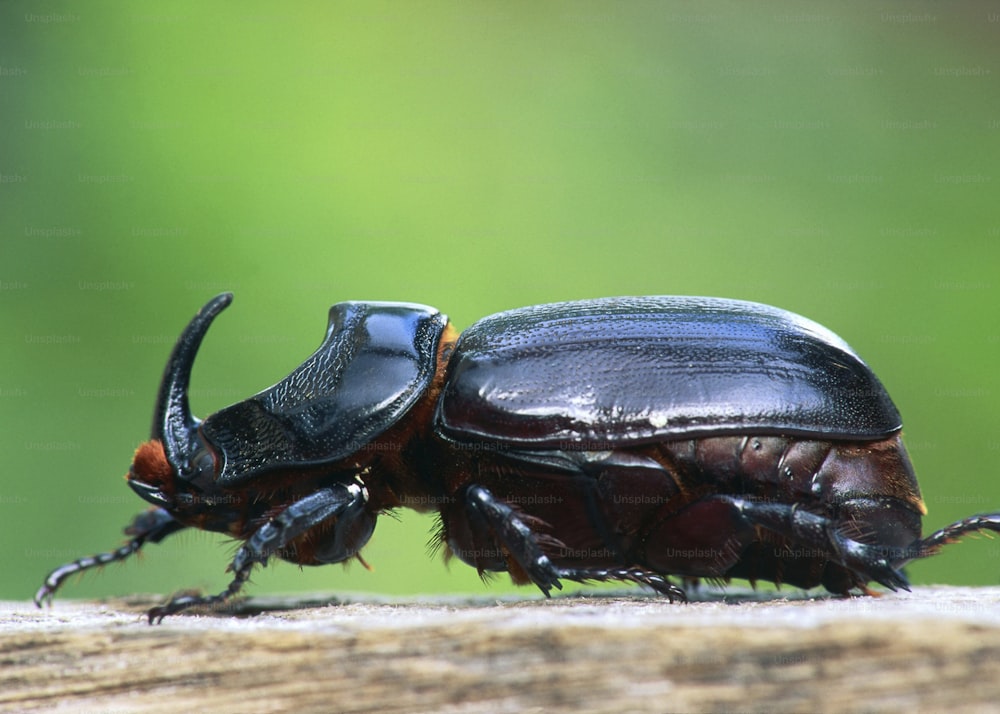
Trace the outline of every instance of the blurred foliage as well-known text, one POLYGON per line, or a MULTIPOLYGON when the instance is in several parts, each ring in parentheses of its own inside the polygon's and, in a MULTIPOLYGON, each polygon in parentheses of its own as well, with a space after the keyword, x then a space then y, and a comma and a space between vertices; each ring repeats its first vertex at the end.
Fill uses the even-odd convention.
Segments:
MULTIPOLYGON (((1000 223, 996 172, 1000 135, 1000 13, 989 3, 516 2, 207 3, 7 2, 0 4, 0 405, 2 597, 26 599, 55 564, 119 544, 121 528, 142 505, 120 480, 135 445, 145 437, 159 374, 175 335, 209 295, 234 290, 235 306, 213 327, 195 369, 192 402, 203 415, 266 387, 295 367, 320 342, 328 304, 347 299, 408 300, 436 305, 461 328, 487 313, 531 303, 618 294, 708 294, 763 301, 807 315, 843 335, 878 372, 899 405, 934 527, 977 511, 1000 508, 997 357, 1000 350, 1000 223)), ((483 591, 474 570, 425 555, 433 520, 405 513, 382 521, 365 555, 377 570, 274 566, 256 576, 252 594, 280 590, 483 591)), ((143 560, 71 583, 66 596, 221 587, 232 543, 194 532, 148 549, 143 560)), ((910 569, 915 582, 1000 583, 1000 544, 970 540, 910 569)))

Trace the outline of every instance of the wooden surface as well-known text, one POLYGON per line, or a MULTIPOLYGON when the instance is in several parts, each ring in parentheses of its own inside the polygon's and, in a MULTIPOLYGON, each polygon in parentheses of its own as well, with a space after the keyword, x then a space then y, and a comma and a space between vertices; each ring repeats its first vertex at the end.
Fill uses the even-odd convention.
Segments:
POLYGON ((520 599, 356 601, 249 599, 233 613, 175 616, 159 626, 147 626, 143 612, 160 598, 141 597, 104 603, 57 601, 51 609, 39 610, 29 603, 1 603, 0 711, 133 712, 515 712, 548 711, 647 712, 1000 711, 1000 588, 921 588, 912 592, 860 599, 810 599, 798 593, 758 596, 736 589, 681 606, 632 592, 619 596, 520 599))

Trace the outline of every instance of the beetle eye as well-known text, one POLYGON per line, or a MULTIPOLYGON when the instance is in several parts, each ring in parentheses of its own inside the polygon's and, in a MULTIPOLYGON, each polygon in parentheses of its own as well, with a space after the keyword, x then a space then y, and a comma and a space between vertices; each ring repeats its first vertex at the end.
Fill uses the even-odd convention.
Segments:
POLYGON ((210 449, 206 447, 195 452, 192 457, 185 465, 179 474, 180 478, 186 481, 193 482, 198 482, 206 479, 211 480, 215 473, 215 459, 214 455, 210 449))

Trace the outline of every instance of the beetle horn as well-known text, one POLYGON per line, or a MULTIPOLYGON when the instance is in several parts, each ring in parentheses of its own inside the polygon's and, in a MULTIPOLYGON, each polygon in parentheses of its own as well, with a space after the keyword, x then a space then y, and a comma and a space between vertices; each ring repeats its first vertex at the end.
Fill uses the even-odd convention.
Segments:
POLYGON ((200 422, 191 413, 187 394, 193 361, 204 336, 215 317, 232 302, 232 293, 223 293, 210 300, 195 316, 187 326, 176 343, 165 369, 155 409, 152 430, 152 438, 162 441, 168 461, 178 474, 185 470, 186 463, 195 450, 197 428, 200 422))

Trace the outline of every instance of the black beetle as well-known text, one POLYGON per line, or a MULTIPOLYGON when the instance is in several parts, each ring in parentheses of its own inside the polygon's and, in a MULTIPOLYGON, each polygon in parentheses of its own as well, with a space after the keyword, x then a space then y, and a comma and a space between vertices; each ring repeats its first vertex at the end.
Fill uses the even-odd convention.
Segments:
POLYGON ((77 560, 52 571, 34 599, 49 600, 68 575, 123 558, 186 527, 226 533, 242 541, 230 567, 234 580, 214 596, 181 595, 149 611, 150 623, 191 606, 221 603, 238 592, 255 566, 274 556, 307 566, 357 558, 383 512, 402 506, 438 513, 445 550, 481 571, 508 571, 516 583, 535 583, 546 595, 562 581, 633 580, 679 600, 685 593, 667 577, 765 580, 846 594, 875 581, 893 590, 908 587, 899 567, 972 530, 1000 530, 1000 513, 969 517, 921 539, 921 518, 926 512, 900 433, 902 420, 880 381, 843 340, 815 322, 767 305, 718 298, 654 297, 598 299, 528 307, 486 317, 458 336, 444 315, 430 307, 404 303, 348 302, 332 306, 326 338, 315 353, 277 385, 199 421, 190 412, 187 395, 191 366, 209 324, 232 300, 227 293, 212 299, 187 326, 170 356, 155 409, 152 438, 139 447, 126 480, 152 506, 125 529, 131 540, 115 551, 77 560))

